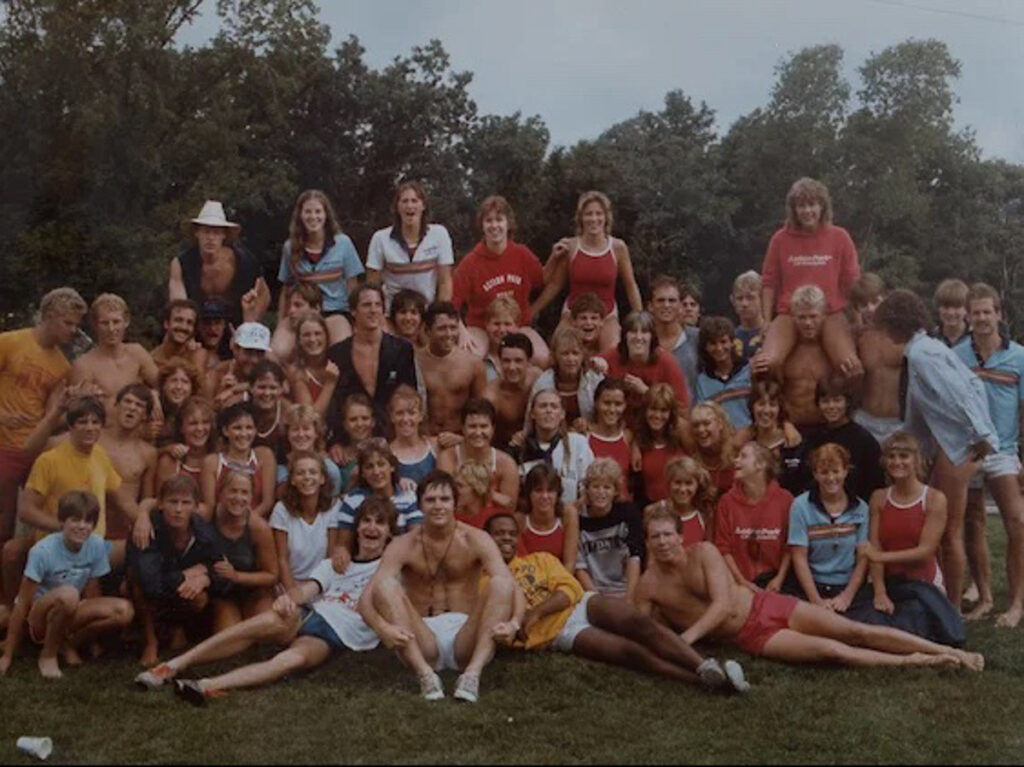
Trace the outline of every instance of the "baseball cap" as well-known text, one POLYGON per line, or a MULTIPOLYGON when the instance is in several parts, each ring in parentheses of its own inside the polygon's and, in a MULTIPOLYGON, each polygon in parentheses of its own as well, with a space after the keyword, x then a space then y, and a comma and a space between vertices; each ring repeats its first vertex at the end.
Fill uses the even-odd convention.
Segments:
POLYGON ((200 319, 230 319, 231 315, 230 309, 224 302, 214 299, 208 299, 202 303, 200 311, 200 319))
POLYGON ((242 348, 269 351, 271 335, 269 329, 265 326, 256 322, 247 322, 240 325, 235 331, 233 338, 235 344, 242 348))

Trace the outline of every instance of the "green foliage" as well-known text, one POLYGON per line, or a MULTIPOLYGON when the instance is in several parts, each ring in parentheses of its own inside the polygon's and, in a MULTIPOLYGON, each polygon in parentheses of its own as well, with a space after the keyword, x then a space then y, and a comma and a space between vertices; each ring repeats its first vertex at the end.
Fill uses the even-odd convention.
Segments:
POLYGON ((628 242, 641 287, 659 271, 700 283, 711 311, 728 311, 724 298, 735 273, 760 266, 767 241, 783 219, 785 191, 800 176, 820 177, 832 191, 837 223, 850 229, 866 267, 878 269, 888 281, 927 291, 946 275, 988 280, 1005 293, 1010 327, 1018 325, 1017 299, 1024 296, 1022 265, 1024 168, 981 159, 972 133, 952 131, 953 85, 961 67, 940 40, 909 40, 873 54, 860 66, 856 95, 843 73, 843 50, 835 44, 807 47, 780 60, 768 101, 717 135, 713 109, 672 90, 660 111, 645 111, 571 147, 549 149, 549 133, 540 116, 480 115, 468 92, 472 74, 455 70, 440 40, 432 40, 376 70, 367 65, 363 48, 354 36, 333 45, 313 0, 217 0, 221 31, 199 48, 175 46, 176 33, 196 16, 201 0, 3 0, 6 17, 0 36, 0 218, 2 327, 23 323, 42 292, 58 284, 73 284, 89 299, 105 289, 124 294, 139 316, 156 316, 164 300, 166 264, 182 244, 179 226, 208 198, 223 200, 229 216, 242 223, 245 241, 272 276, 297 192, 321 187, 333 200, 344 228, 363 252, 373 231, 390 223, 393 187, 406 177, 422 180, 429 190, 433 220, 447 224, 461 253, 476 240, 475 211, 484 196, 503 193, 517 210, 518 237, 544 257, 554 241, 572 232, 576 200, 585 189, 601 189, 614 200, 615 234, 628 242))

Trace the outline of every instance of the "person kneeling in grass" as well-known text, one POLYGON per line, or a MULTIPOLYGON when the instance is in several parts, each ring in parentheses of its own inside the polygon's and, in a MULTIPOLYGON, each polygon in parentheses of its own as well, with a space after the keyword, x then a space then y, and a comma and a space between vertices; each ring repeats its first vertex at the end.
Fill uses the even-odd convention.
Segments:
POLYGON ((655 609, 674 630, 682 630, 681 639, 691 645, 705 638, 729 642, 751 654, 792 663, 832 662, 852 666, 949 666, 981 671, 985 665, 983 656, 932 642, 896 629, 854 622, 825 608, 765 590, 754 592, 734 581, 720 552, 710 542, 682 548, 679 534, 680 520, 669 512, 658 510, 646 520, 646 541, 651 563, 639 582, 636 601, 640 610, 649 614, 655 609))
POLYGON ((175 680, 175 694, 195 705, 204 705, 207 698, 221 695, 232 689, 267 684, 297 671, 311 669, 324 664, 333 652, 345 649, 364 651, 377 647, 380 641, 356 611, 357 601, 376 571, 384 548, 397 531, 397 513, 389 500, 372 496, 362 504, 356 515, 356 553, 343 574, 336 573, 330 559, 323 559, 306 580, 299 581, 275 600, 273 608, 216 634, 185 653, 138 675, 134 682, 144 690, 159 687, 193 666, 227 658, 239 654, 257 642, 267 641, 289 646, 269 660, 247 665, 216 677, 193 680, 175 680))
POLYGON ((99 579, 111 571, 106 545, 93 531, 100 512, 99 502, 93 494, 83 491, 68 491, 59 499, 58 518, 62 529, 45 537, 31 548, 11 618, 0 664, 0 676, 6 673, 21 642, 25 622, 31 639, 42 646, 37 665, 43 677, 55 679, 63 677, 58 662, 59 651, 70 666, 82 663, 76 648, 104 633, 122 629, 130 623, 134 614, 132 606, 126 599, 100 596, 99 579))
POLYGON ((727 688, 742 692, 749 690, 740 664, 727 660, 723 667, 713 658, 704 659, 672 631, 639 612, 626 600, 583 590, 580 584, 554 555, 542 551, 517 558, 518 523, 512 514, 503 512, 490 517, 485 526, 512 572, 517 585, 512 619, 494 627, 497 642, 529 650, 551 648, 610 664, 647 672, 684 682, 700 682, 710 688, 727 688))

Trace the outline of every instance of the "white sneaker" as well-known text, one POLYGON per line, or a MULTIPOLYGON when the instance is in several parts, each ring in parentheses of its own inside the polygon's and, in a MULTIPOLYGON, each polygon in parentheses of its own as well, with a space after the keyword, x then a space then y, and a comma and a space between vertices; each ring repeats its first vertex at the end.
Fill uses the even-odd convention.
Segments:
POLYGON ((750 683, 745 680, 744 672, 741 665, 737 662, 733 660, 727 660, 724 665, 725 673, 734 690, 740 693, 747 693, 751 688, 750 683))
POLYGON ((726 682, 726 674, 716 659, 711 658, 707 658, 697 667, 696 672, 704 685, 711 689, 720 689, 726 682))
POLYGON ((463 673, 458 679, 453 697, 458 700, 474 703, 478 701, 479 693, 479 683, 480 679, 478 674, 463 673))
POLYGON ((434 701, 443 699, 445 695, 442 682, 437 673, 431 671, 419 677, 421 695, 425 700, 434 701))

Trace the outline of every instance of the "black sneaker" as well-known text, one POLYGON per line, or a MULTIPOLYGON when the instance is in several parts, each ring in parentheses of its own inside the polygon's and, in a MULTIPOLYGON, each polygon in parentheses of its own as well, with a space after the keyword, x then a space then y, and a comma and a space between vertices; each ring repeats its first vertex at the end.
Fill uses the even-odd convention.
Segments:
POLYGON ((175 694, 178 698, 191 704, 194 706, 201 707, 206 705, 206 696, 202 688, 196 680, 182 679, 174 679, 174 690, 175 694))

